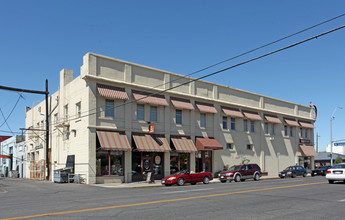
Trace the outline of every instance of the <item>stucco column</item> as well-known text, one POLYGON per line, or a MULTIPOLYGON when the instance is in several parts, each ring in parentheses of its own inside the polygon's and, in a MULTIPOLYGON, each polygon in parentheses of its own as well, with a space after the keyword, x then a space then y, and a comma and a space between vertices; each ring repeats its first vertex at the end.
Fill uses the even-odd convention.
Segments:
POLYGON ((170 175, 170 152, 164 152, 164 175, 165 177, 170 175))
POLYGON ((126 151, 124 154, 124 161, 125 159, 124 168, 124 173, 125 177, 124 178, 124 182, 128 183, 131 182, 132 182, 132 152, 130 151, 126 151))

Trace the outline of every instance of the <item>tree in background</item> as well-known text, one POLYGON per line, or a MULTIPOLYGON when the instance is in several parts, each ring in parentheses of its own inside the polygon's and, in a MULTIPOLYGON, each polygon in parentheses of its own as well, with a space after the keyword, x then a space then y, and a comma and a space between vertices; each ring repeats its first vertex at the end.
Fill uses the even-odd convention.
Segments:
POLYGON ((338 155, 334 162, 336 164, 342 163, 343 161, 342 157, 339 155, 338 155))

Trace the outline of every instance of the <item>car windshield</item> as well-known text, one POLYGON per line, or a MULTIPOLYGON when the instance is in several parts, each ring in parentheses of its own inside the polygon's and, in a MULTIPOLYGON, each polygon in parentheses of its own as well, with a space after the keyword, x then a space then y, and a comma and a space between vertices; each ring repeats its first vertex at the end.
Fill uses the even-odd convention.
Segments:
POLYGON ((345 164, 337 164, 332 167, 334 169, 341 168, 345 168, 345 164))
POLYGON ((188 171, 186 170, 182 170, 178 171, 172 174, 175 175, 179 175, 184 174, 188 171))
POLYGON ((240 170, 241 166, 233 166, 229 168, 228 171, 240 170))
POLYGON ((293 167, 289 166, 291 167, 288 167, 284 170, 287 171, 293 170, 293 167))

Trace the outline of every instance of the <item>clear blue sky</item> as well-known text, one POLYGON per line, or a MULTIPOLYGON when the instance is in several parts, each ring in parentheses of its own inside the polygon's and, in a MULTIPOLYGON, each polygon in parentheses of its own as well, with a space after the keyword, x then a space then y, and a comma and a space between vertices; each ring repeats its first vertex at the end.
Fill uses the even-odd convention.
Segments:
MULTIPOLYGON (((79 75, 83 55, 88 52, 92 52, 184 75, 255 48, 339 15, 345 13, 345 0, 329 1, 320 0, 308 1, 293 0, 287 1, 264 0, 238 1, 221 0, 223 1, 181 0, 167 1, 62 1, 0 1, 0 63, 1 85, 5 86, 35 90, 45 90, 45 79, 49 79, 49 90, 52 94, 57 91, 59 82, 59 71, 63 68, 75 70, 75 76, 79 75)), ((344 110, 337 110, 333 126, 333 140, 345 139, 344 125, 345 121, 345 99, 344 95, 345 71, 345 29, 336 32, 282 52, 205 79, 209 81, 252 92, 308 106, 310 101, 317 105, 319 111, 315 130, 320 136, 319 147, 322 151, 330 141, 330 118, 336 106, 343 106, 344 110)), ((345 24, 345 16, 334 21, 236 60, 227 63, 193 76, 197 77, 305 39, 345 24)), ((35 102, 44 100, 44 96, 24 93, 7 122, 10 128, 4 123, 4 117, 0 114, 0 135, 13 135, 7 131, 19 132, 25 126, 25 106, 32 106, 35 102)), ((19 98, 19 93, 0 90, 0 107, 6 119, 19 98)))

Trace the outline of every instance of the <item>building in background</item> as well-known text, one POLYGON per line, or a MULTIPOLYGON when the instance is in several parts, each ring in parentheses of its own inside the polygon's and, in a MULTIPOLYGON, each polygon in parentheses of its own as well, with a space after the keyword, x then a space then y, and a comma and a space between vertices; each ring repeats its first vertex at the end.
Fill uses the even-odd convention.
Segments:
MULTIPOLYGON (((75 155, 75 173, 84 175, 87 183, 128 182, 145 180, 147 172, 151 172, 156 180, 182 169, 187 169, 198 172, 209 171, 214 173, 228 166, 245 162, 257 163, 270 176, 277 176, 280 170, 290 165, 299 164, 308 168, 314 168, 314 158, 317 154, 314 149, 314 128, 315 116, 312 107, 293 103, 221 85, 188 77, 149 67, 91 53, 87 53, 84 57, 80 75, 74 78, 72 70, 63 69, 60 73, 60 89, 49 97, 50 146, 46 148, 44 140, 44 132, 27 131, 26 138, 28 152, 27 174, 32 172, 32 164, 41 161, 45 163, 45 156, 48 150, 48 163, 51 171, 65 167, 67 155, 75 155)), ((26 111, 26 129, 43 129, 45 122, 41 112, 45 112, 45 102, 41 103, 26 111)))
MULTIPOLYGON (((315 159, 315 167, 319 167, 327 165, 328 166, 332 165, 331 164, 330 159, 331 161, 331 157, 330 152, 318 152, 318 156, 315 156, 314 161, 315 159)), ((345 155, 343 154, 333 153, 333 165, 335 160, 339 155, 345 162, 345 155)))
POLYGON ((17 145, 25 140, 25 137, 20 135, 16 135, 1 142, 1 155, 7 156, 4 158, 2 158, 1 169, 5 177, 19 177, 19 164, 17 152, 17 145))

